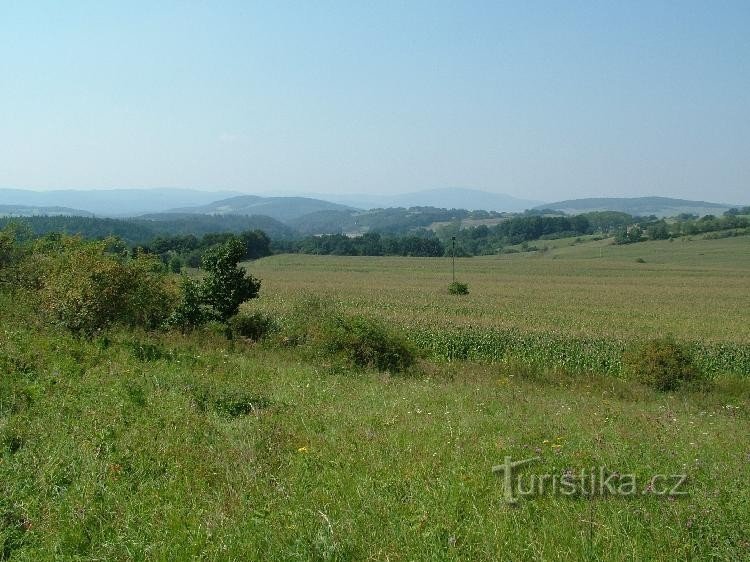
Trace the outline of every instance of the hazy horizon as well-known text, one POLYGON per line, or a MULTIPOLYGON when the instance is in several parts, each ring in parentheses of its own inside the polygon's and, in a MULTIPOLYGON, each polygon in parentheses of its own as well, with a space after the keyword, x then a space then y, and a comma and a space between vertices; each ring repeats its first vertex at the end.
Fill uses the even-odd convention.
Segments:
POLYGON ((0 6, 0 70, 5 84, 0 89, 0 188, 50 190, 181 188, 258 194, 389 195, 452 187, 474 189, 543 201, 590 197, 662 196, 730 203, 747 203, 750 179, 750 3, 550 3, 533 6, 478 2, 464 4, 440 2, 381 3, 371 6, 343 3, 307 4, 230 2, 223 5, 131 2, 126 5, 39 2, 0 6))

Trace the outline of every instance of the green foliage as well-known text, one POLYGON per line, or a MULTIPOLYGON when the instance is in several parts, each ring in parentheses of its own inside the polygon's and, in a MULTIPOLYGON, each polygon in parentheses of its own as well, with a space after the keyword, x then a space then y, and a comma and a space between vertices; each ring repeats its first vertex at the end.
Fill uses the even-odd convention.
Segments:
POLYGON ((362 368, 375 368, 382 371, 399 372, 405 371, 413 365, 416 359, 415 349, 406 339, 377 320, 361 315, 343 314, 331 301, 315 296, 309 296, 296 303, 291 313, 284 318, 280 336, 283 343, 294 345, 305 345, 316 354, 339 361, 347 365, 362 368))
POLYGON ((448 289, 449 294, 456 295, 468 295, 469 291, 468 284, 456 281, 449 284, 448 289))
POLYGON ((630 244, 639 242, 643 240, 643 232, 641 228, 637 226, 631 226, 629 227, 623 227, 616 230, 614 237, 615 244, 630 244))
POLYGON ((335 315, 326 319, 323 325, 319 345, 324 352, 333 357, 342 358, 347 362, 361 368, 375 368, 381 371, 401 372, 411 367, 415 360, 415 353, 404 339, 387 329, 385 325, 374 319, 358 315, 354 316, 335 315))
POLYGON ((242 241, 235 237, 231 237, 222 244, 211 249, 205 253, 202 263, 206 273, 202 279, 196 280, 183 275, 180 286, 180 295, 179 303, 169 320, 169 324, 178 327, 184 332, 213 320, 221 322, 226 322, 237 313, 240 304, 259 295, 260 281, 249 275, 242 269, 238 267, 238 263, 244 256, 246 249, 242 241))
POLYGON ((256 341, 261 339, 268 335, 275 327, 275 323, 271 317, 260 312, 256 312, 248 313, 241 311, 238 314, 229 319, 228 326, 233 337, 241 337, 256 341))
POLYGON ((59 251, 42 262, 44 270, 40 272, 41 290, 41 304, 48 317, 76 334, 89 336, 116 323, 120 323, 152 329, 161 325, 169 316, 175 304, 176 295, 173 289, 166 283, 163 268, 160 262, 152 256, 138 254, 129 260, 107 252, 108 241, 96 242, 83 242, 77 239, 66 238, 61 241, 59 251))
POLYGON ((628 374, 640 382, 661 391, 670 391, 675 390, 683 384, 697 381, 700 375, 692 355, 691 351, 671 338, 661 338, 644 342, 624 355, 623 360, 628 374))
POLYGON ((420 231, 418 235, 413 234, 401 236, 382 236, 378 233, 369 233, 359 236, 349 236, 342 234, 311 236, 297 242, 277 243, 276 247, 279 251, 321 255, 381 256, 390 255, 421 257, 435 257, 442 256, 445 251, 443 244, 430 231, 420 231))
POLYGON ((180 295, 179 302, 169 319, 168 324, 179 328, 184 332, 188 331, 205 323, 211 316, 211 312, 207 305, 204 303, 201 283, 191 278, 186 275, 182 275, 180 283, 180 295))
POLYGON ((240 240, 233 238, 222 245, 206 252, 203 258, 202 265, 206 271, 206 275, 202 281, 201 290, 203 301, 212 308, 214 316, 219 320, 224 322, 237 313, 240 304, 250 299, 257 298, 261 282, 236 265, 245 257, 246 248, 240 240))
POLYGON ((26 225, 37 236, 43 236, 49 233, 79 235, 87 239, 100 239, 110 236, 116 236, 130 245, 147 245, 157 237, 186 236, 202 236, 209 233, 230 233, 239 234, 244 232, 261 230, 274 239, 290 239, 298 235, 295 231, 281 222, 268 216, 225 215, 163 213, 149 215, 139 218, 118 219, 76 216, 35 216, 18 219, 0 217, 0 228, 5 227, 8 223, 15 222, 26 225))
POLYGON ((4 228, 0 229, 0 283, 17 284, 21 273, 19 269, 20 265, 27 256, 29 245, 24 243, 24 240, 28 235, 27 229, 21 224, 10 222, 4 228))
POLYGON ((169 270, 173 273, 179 274, 182 270, 183 264, 183 260, 178 254, 173 254, 168 263, 169 270))
POLYGON ((172 271, 176 273, 180 272, 180 267, 186 263, 191 267, 199 267, 202 254, 206 251, 226 243, 229 239, 236 238, 245 246, 243 259, 256 259, 270 255, 270 239, 263 231, 253 230, 235 234, 228 232, 217 232, 204 234, 201 238, 191 234, 185 235, 160 235, 142 246, 147 252, 159 255, 163 262, 170 266, 172 271))
POLYGON ((670 238, 670 234, 668 226, 666 222, 662 220, 648 225, 646 229, 646 233, 649 239, 654 240, 665 240, 670 238))

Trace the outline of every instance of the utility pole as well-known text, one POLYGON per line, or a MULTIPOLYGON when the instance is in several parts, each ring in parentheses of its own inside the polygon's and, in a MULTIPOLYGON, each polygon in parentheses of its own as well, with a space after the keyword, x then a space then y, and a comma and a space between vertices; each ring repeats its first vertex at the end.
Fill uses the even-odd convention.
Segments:
POLYGON ((452 280, 455 284, 455 245, 456 237, 452 235, 451 241, 452 239, 452 280))

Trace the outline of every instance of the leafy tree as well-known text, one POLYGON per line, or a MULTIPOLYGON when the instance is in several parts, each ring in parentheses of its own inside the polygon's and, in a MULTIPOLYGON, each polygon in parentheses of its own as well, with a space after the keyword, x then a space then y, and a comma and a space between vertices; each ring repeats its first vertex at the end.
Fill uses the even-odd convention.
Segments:
POLYGON ((271 255, 270 244, 270 238, 262 230, 253 230, 251 231, 246 231, 240 234, 240 238, 246 246, 244 259, 256 259, 271 255))
POLYGON ((203 257, 202 264, 207 273, 203 280, 201 289, 204 302, 211 307, 216 318, 222 321, 226 321, 237 313, 240 304, 250 299, 257 297, 260 287, 260 281, 239 268, 238 264, 245 256, 246 248, 242 241, 236 238, 231 238, 221 245, 206 252, 203 257))
POLYGON ((646 228, 646 232, 648 237, 653 240, 665 240, 669 238, 670 234, 669 229, 667 225, 664 221, 659 221, 650 225, 646 228))
POLYGON ((642 241, 643 237, 643 230, 637 226, 633 226, 629 228, 623 227, 618 229, 615 233, 614 240, 615 244, 628 244, 642 241))

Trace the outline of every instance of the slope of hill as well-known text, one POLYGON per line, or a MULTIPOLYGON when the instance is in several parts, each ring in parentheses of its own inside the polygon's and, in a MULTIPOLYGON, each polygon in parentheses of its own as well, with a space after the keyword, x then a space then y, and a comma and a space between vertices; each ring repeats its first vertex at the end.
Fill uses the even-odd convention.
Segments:
POLYGON ((212 232, 240 232, 250 230, 262 230, 273 239, 288 239, 298 237, 298 232, 273 217, 262 215, 215 215, 180 213, 159 213, 141 216, 130 221, 150 225, 148 226, 159 233, 176 234, 191 234, 200 235, 212 232))
POLYGON ((63 215, 72 216, 92 216, 91 212, 66 207, 54 206, 39 206, 17 205, 4 205, 0 204, 0 216, 9 217, 47 216, 63 215))
POLYGON ((521 199, 506 194, 494 193, 474 189, 458 188, 444 188, 408 193, 387 199, 387 206, 394 207, 405 207, 426 206, 451 209, 481 210, 507 212, 519 212, 540 205, 540 201, 521 199))
POLYGON ((17 205, 33 207, 68 207, 103 216, 115 217, 134 216, 146 213, 162 212, 172 208, 193 205, 204 205, 216 200, 239 194, 232 191, 211 192, 186 189, 107 189, 38 191, 15 189, 0 189, 0 205, 17 205))
POLYGON ((564 212, 570 214, 577 214, 594 211, 615 211, 624 212, 636 216, 642 216, 655 215, 661 217, 675 216, 684 213, 695 214, 701 216, 708 214, 720 214, 732 207, 732 205, 722 204, 703 201, 696 201, 663 197, 637 197, 633 198, 587 198, 561 201, 537 206, 536 209, 550 209, 564 212))
POLYGON ((351 210, 350 207, 317 199, 302 197, 263 197, 251 195, 243 195, 215 201, 205 205, 173 209, 167 212, 201 214, 224 215, 264 215, 282 221, 289 221, 308 214, 323 211, 344 211, 351 210))
POLYGON ((116 236, 130 244, 143 244, 160 235, 190 235, 201 236, 208 233, 227 232, 239 233, 250 230, 263 230, 271 239, 280 240, 298 237, 294 230, 270 217, 229 215, 225 216, 164 214, 158 214, 148 218, 126 219, 75 216, 32 216, 19 219, 0 217, 0 230, 11 220, 19 220, 28 225, 34 235, 42 235, 52 232, 59 232, 81 236, 91 239, 100 239, 110 236, 116 236))
POLYGON ((469 211, 465 209, 449 209, 430 207, 393 208, 380 208, 363 211, 352 210, 346 211, 321 211, 307 214, 286 223, 304 235, 331 234, 344 234, 353 235, 374 232, 390 235, 402 235, 425 229, 431 229, 436 225, 444 225, 463 220, 490 220, 499 221, 502 216, 500 213, 489 211, 469 211))

